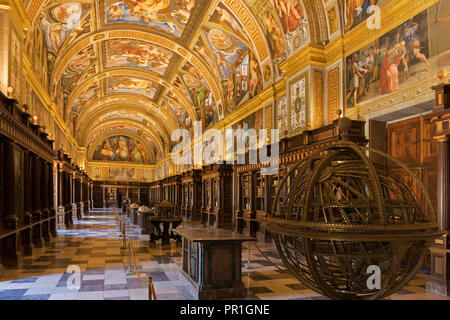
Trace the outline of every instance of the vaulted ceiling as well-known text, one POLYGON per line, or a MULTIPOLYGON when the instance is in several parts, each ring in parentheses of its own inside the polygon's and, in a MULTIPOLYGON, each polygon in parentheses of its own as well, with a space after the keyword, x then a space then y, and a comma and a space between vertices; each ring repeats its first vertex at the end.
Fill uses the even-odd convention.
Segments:
POLYGON ((148 152, 148 158, 153 162, 159 161, 170 148, 170 136, 173 130, 182 127, 191 129, 193 121, 202 121, 205 129, 233 112, 245 101, 254 97, 281 76, 277 65, 309 42, 324 43, 328 39, 324 19, 324 3, 320 0, 155 0, 101 0, 77 2, 54 0, 38 0, 30 3, 27 10, 34 20, 30 38, 40 34, 45 38, 45 50, 48 57, 48 90, 60 113, 80 145, 88 147, 88 155, 92 156, 93 150, 101 140, 110 136, 124 135, 138 139, 148 152))

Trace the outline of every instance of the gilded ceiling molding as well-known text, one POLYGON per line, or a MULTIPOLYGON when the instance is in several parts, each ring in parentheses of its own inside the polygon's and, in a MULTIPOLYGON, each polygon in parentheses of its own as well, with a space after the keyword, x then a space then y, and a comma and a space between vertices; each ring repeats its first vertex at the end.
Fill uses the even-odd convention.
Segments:
POLYGON ((324 123, 324 97, 323 99, 324 91, 324 85, 323 74, 320 70, 314 68, 313 73, 313 125, 313 129, 321 127, 324 123))
MULTIPOLYGON (((313 19, 314 15, 312 9, 312 5, 311 0, 302 0, 306 13, 307 21, 308 22, 310 42, 317 43, 318 43, 318 36, 317 38, 318 27, 317 20, 313 19)), ((297 53, 302 51, 302 49, 298 51, 297 52, 297 53)))
POLYGON ((316 24, 317 24, 319 28, 319 32, 317 34, 318 38, 320 36, 318 43, 324 44, 329 40, 328 37, 328 28, 325 15, 325 10, 323 6, 323 2, 320 0, 310 0, 313 4, 312 8, 315 15, 315 19, 314 20, 316 24))
POLYGON ((257 21, 246 6, 242 0, 224 0, 223 2, 236 16, 242 24, 248 33, 252 41, 261 65, 262 65, 267 58, 270 58, 270 55, 266 39, 257 21))
MULTIPOLYGON (((86 133, 92 131, 92 126, 97 125, 99 120, 102 115, 120 111, 127 111, 131 113, 135 112, 145 118, 149 119, 155 123, 155 128, 148 128, 154 130, 155 129, 162 134, 167 141, 170 141, 170 136, 167 132, 172 132, 173 128, 168 128, 164 120, 156 114, 152 114, 137 107, 134 107, 130 105, 113 105, 103 109, 97 111, 97 112, 89 114, 80 125, 77 131, 77 139, 83 140, 86 133)), ((124 123, 128 123, 128 119, 133 120, 126 117, 121 117, 124 123)))
MULTIPOLYGON (((83 141, 89 153, 90 148, 93 144, 98 138, 96 134, 101 137, 109 136, 113 136, 112 132, 123 132, 118 134, 129 135, 133 135, 138 136, 142 139, 145 140, 142 136, 126 128, 120 129, 114 128, 112 126, 123 124, 119 121, 115 119, 114 120, 106 121, 94 127, 92 132, 90 132, 85 141, 83 141), (94 136, 95 138, 90 144, 89 142, 94 136), (110 128, 113 128, 111 131, 110 128)), ((149 130, 136 121, 129 121, 130 128, 136 130, 140 131, 146 134, 151 138, 153 143, 158 147, 161 155, 164 153, 165 146, 160 139, 154 132, 149 130)), ((148 140, 145 144, 149 145, 148 140)))
POLYGON ((114 136, 121 135, 127 136, 136 140, 141 143, 145 150, 148 155, 151 156, 153 155, 153 161, 156 161, 156 155, 152 148, 150 147, 148 142, 139 135, 129 131, 117 130, 113 130, 106 133, 100 135, 94 139, 92 143, 88 147, 86 155, 89 162, 95 161, 92 158, 96 147, 102 142, 106 139, 114 136))
POLYGON ((328 123, 330 123, 338 118, 337 112, 340 108, 339 98, 340 88, 340 75, 339 68, 338 66, 328 71, 327 80, 327 88, 328 92, 327 96, 328 106, 328 123))
MULTIPOLYGON (((135 67, 115 67, 96 74, 86 80, 74 90, 68 100, 67 106, 71 109, 73 104, 78 97, 85 89, 90 87, 90 85, 104 79, 115 76, 121 76, 125 74, 127 75, 140 77, 157 83, 169 89, 174 91, 175 94, 177 91, 180 96, 180 101, 188 112, 192 119, 196 119, 196 113, 193 107, 185 98, 179 91, 176 87, 170 84, 163 79, 154 75, 148 71, 135 67)), ((135 94, 136 97, 142 97, 146 101, 153 101, 148 98, 138 94, 135 94)))
MULTIPOLYGON (((126 105, 132 101, 136 102, 138 99, 144 103, 148 105, 143 108, 148 108, 149 105, 157 106, 154 102, 146 97, 140 94, 127 94, 119 93, 117 94, 109 94, 94 101, 91 106, 87 108, 89 112, 82 111, 78 116, 77 123, 81 123, 80 116, 82 114, 89 114, 93 110, 102 108, 104 104, 109 105, 111 100, 116 99, 127 97, 129 100, 121 104, 126 105)), ((192 105, 189 104, 177 89, 172 90, 181 102, 183 106, 194 121, 198 120, 195 117, 195 112, 192 108, 192 105)), ((164 114, 167 118, 171 119, 172 112, 166 108, 162 107, 157 107, 156 111, 164 114)))
POLYGON ((146 99, 142 97, 131 94, 121 93, 123 94, 116 94, 103 97, 98 100, 94 102, 87 108, 81 111, 78 117, 78 123, 84 123, 90 117, 92 113, 97 112, 102 112, 102 105, 107 105, 112 107, 121 106, 125 106, 129 107, 134 108, 142 113, 147 114, 150 112, 163 116, 165 122, 168 122, 168 126, 171 128, 174 127, 178 127, 178 122, 174 117, 173 112, 155 104, 155 103, 146 99))
POLYGON ((21 38, 24 39, 26 35, 26 31, 30 28, 30 22, 27 15, 26 10, 21 0, 10 0, 8 1, 3 1, 8 4, 7 5, 9 12, 10 10, 12 20, 17 30, 20 34, 21 38))
POLYGON ((62 73, 75 55, 89 46, 98 42, 113 39, 132 39, 145 41, 154 44, 158 45, 167 49, 182 57, 193 64, 196 69, 203 75, 208 86, 212 91, 215 97, 216 101, 221 101, 221 93, 220 86, 216 83, 216 79, 208 68, 203 64, 202 60, 198 59, 193 53, 184 48, 179 44, 165 37, 141 31, 122 30, 115 27, 116 28, 105 32, 104 30, 95 32, 81 38, 69 48, 60 52, 57 57, 51 78, 53 81, 51 88, 52 97, 55 95, 58 83, 62 73))
POLYGON ((46 0, 32 0, 29 4, 26 11, 28 18, 31 24, 32 23, 40 10, 40 9, 46 0))

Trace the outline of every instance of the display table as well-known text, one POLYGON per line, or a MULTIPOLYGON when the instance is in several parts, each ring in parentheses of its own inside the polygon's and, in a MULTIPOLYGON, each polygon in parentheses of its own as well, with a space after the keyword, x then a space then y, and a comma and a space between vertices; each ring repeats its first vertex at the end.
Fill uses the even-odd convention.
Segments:
POLYGON ((222 229, 196 228, 190 228, 186 229, 180 229, 173 231, 183 238, 183 268, 180 279, 194 299, 205 300, 237 298, 244 298, 247 294, 247 290, 242 281, 242 242, 251 241, 256 241, 256 238, 247 236, 222 229))
POLYGON ((152 216, 148 218, 153 227, 150 233, 150 246, 156 246, 156 241, 160 239, 162 240, 162 245, 170 245, 170 238, 177 240, 177 243, 181 243, 181 237, 173 233, 173 230, 179 226, 183 221, 183 217, 172 217, 156 216, 152 216), (164 226, 161 233, 161 223, 164 226))

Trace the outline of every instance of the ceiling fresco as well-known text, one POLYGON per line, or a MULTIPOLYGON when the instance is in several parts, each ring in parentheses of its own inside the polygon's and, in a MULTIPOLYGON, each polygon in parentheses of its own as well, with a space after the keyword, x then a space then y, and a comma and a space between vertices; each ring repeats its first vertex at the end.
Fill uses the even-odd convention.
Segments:
POLYGON ((173 56, 173 53, 168 50, 155 45, 153 45, 143 41, 120 39, 115 40, 110 40, 106 42, 106 67, 129 66, 144 68, 152 71, 160 75, 164 75, 173 56))
POLYGON ((191 16, 192 10, 196 4, 196 0, 159 0, 161 1, 148 0, 142 1, 128 0, 123 1, 105 0, 106 12, 106 23, 119 23, 123 22, 134 23, 139 23, 166 31, 180 38, 191 16))
MULTIPOLYGON (((170 133, 180 127, 191 129, 194 121, 201 121, 205 130, 228 116, 279 78, 278 64, 311 41, 307 7, 302 0, 88 0, 82 2, 53 0, 31 0, 27 2, 27 14, 33 21, 26 44, 27 52, 62 116, 80 145, 85 146, 105 133, 105 128, 100 125, 114 121, 124 121, 122 125, 114 124, 114 131, 137 129, 130 123, 139 123, 146 128, 147 139, 140 141, 152 151, 154 146, 170 145, 170 133), (265 68, 271 69, 275 66, 267 79, 263 78, 265 68), (132 107, 142 111, 126 115, 127 110, 132 107), (114 109, 106 113, 101 111, 113 105, 114 109), (144 115, 148 113, 153 114, 152 120, 144 115)), ((158 147, 154 158, 164 158, 167 147, 158 147)))

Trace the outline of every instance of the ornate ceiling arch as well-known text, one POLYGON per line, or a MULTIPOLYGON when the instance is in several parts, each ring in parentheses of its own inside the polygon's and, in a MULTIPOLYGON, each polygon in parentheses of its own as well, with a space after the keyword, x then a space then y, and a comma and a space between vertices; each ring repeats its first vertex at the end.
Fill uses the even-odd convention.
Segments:
POLYGON ((76 128, 79 128, 94 112, 100 114, 101 116, 103 108, 107 108, 110 106, 125 106, 139 109, 143 113, 148 113, 162 121, 161 125, 167 127, 168 131, 178 128, 177 121, 172 112, 163 105, 158 105, 152 101, 150 101, 144 97, 126 93, 122 93, 120 94, 109 95, 98 99, 81 111, 78 116, 78 124, 76 128))
POLYGON ((98 146, 101 146, 102 142, 109 138, 117 136, 125 136, 134 139, 140 143, 145 151, 146 155, 150 156, 147 164, 152 163, 154 164, 159 158, 155 151, 143 137, 130 131, 126 130, 111 130, 106 132, 95 137, 88 147, 88 151, 87 156, 88 161, 100 161, 97 159, 93 159, 94 154, 96 151, 98 146))
MULTIPOLYGON (((57 0, 30 0, 27 7, 27 15, 32 24, 29 38, 35 40, 38 33, 47 47, 36 51, 48 56, 47 65, 43 70, 47 73, 42 79, 64 120, 69 123, 80 145, 84 146, 108 124, 118 125, 119 120, 126 125, 167 140, 172 130, 199 120, 207 127, 232 113, 246 101, 252 99, 281 76, 278 65, 310 42, 325 44, 328 40, 326 18, 322 0, 255 0, 87 0, 83 1, 57 0), (131 117, 120 117, 124 110, 135 112, 155 124, 145 128, 131 117), (105 114, 115 117, 114 121, 104 121, 105 114)), ((28 46, 31 53, 36 46, 28 46)))
POLYGON ((110 120, 99 124, 94 127, 92 132, 86 135, 86 140, 83 140, 88 150, 88 154, 92 152, 91 148, 96 140, 100 137, 104 137, 108 135, 122 134, 136 137, 139 136, 141 140, 145 140, 144 142, 150 150, 153 143, 156 147, 159 158, 163 158, 165 154, 165 150, 167 146, 163 144, 161 140, 155 132, 144 127, 138 122, 128 119, 124 125, 125 119, 118 119, 110 120), (144 138, 146 136, 148 140, 144 138))
POLYGON ((119 119, 127 124, 131 123, 133 120, 141 123, 141 126, 152 128, 162 136, 157 139, 164 143, 171 140, 167 128, 163 126, 164 122, 160 119, 151 114, 144 112, 139 108, 125 105, 112 105, 105 109, 98 110, 97 112, 92 114, 80 127, 76 137, 81 141, 88 141, 88 135, 95 135, 95 129, 98 125, 106 122, 110 120, 117 120, 119 119), (165 140, 161 141, 161 137, 165 140))

